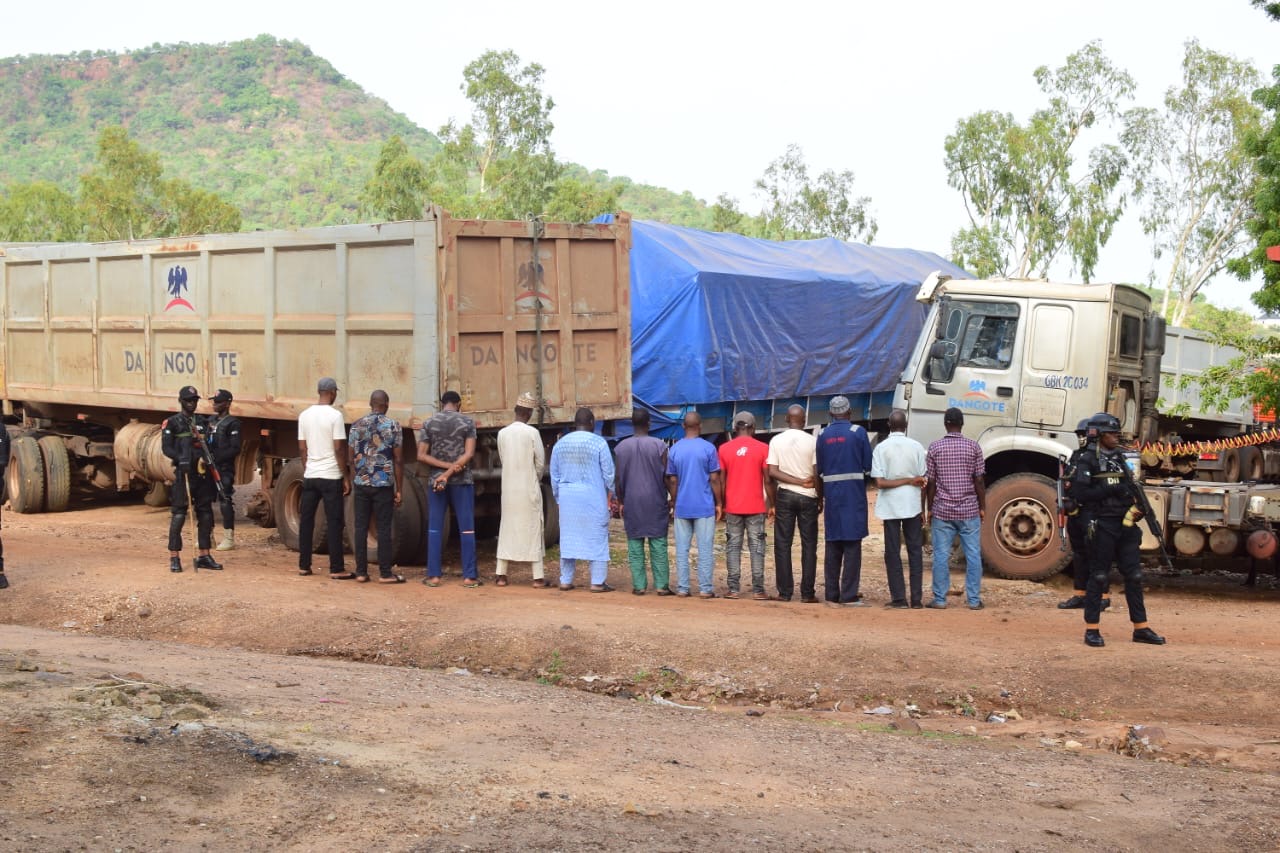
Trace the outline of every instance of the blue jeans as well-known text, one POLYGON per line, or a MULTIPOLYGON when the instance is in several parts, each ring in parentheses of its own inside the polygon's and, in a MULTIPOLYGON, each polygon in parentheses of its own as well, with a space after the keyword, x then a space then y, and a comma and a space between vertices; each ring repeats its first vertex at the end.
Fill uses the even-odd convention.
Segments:
POLYGON ((474 522, 474 485, 448 483, 443 491, 437 492, 428 485, 427 492, 428 514, 427 562, 429 577, 442 577, 441 560, 446 509, 451 507, 459 532, 463 579, 474 579, 478 578, 477 567, 475 527, 474 522))
POLYGON ((954 538, 959 536, 966 561, 965 592, 968 605, 975 605, 980 602, 980 587, 982 571, 980 543, 981 519, 977 517, 963 520, 945 520, 934 517, 931 521, 931 535, 933 551, 932 580, 932 593, 935 604, 945 604, 950 584, 950 572, 949 563, 954 538))
POLYGON ((692 540, 696 539, 698 551, 698 561, 697 570, 700 593, 707 594, 714 591, 713 579, 714 557, 713 550, 716 521, 714 515, 703 518, 687 519, 678 517, 674 519, 676 542, 677 584, 677 593, 690 593, 690 548, 692 540))

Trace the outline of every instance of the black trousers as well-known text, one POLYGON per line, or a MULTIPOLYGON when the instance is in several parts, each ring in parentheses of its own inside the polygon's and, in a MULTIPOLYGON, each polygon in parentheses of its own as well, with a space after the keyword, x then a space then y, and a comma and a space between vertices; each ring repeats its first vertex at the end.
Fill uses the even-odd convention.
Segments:
POLYGON ((377 487, 356 484, 353 488, 354 537, 353 546, 357 575, 368 574, 368 538, 367 533, 371 516, 375 520, 377 534, 379 571, 382 578, 392 578, 394 491, 393 486, 377 487))
POLYGON ((171 517, 168 541, 169 552, 180 552, 182 548, 182 531, 187 519, 189 503, 194 504, 197 524, 197 546, 199 550, 208 550, 212 547, 211 536, 214 522, 213 505, 216 487, 210 474, 201 474, 194 470, 183 471, 179 470, 170 489, 171 507, 171 517))
POLYGON ((220 465, 218 469, 221 479, 221 489, 218 495, 224 529, 233 531, 235 515, 233 500, 234 490, 233 486, 234 476, 234 465, 220 465))
MULTIPOLYGON (((1072 564, 1074 591, 1078 594, 1084 594, 1087 590, 1088 581, 1092 571, 1087 539, 1086 520, 1082 513, 1068 516, 1067 527, 1068 538, 1072 552, 1072 564)), ((1109 598, 1110 592, 1109 571, 1103 587, 1103 598, 1109 598)))
POLYGON ((1123 526, 1121 518, 1098 518, 1092 527, 1092 534, 1089 538, 1091 565, 1091 573, 1086 590, 1084 616, 1087 627, 1100 624, 1102 593, 1107 586, 1111 565, 1115 564, 1123 579, 1126 600, 1131 622, 1139 624, 1147 622, 1142 582, 1140 553, 1141 531, 1137 526, 1123 526))
POLYGON ((861 568, 861 552, 862 540, 832 540, 828 539, 825 544, 824 572, 825 590, 825 600, 833 602, 844 603, 856 600, 859 596, 861 568))
POLYGON ((775 534, 774 552, 776 584, 779 595, 787 599, 794 594, 794 580, 792 568, 792 546, 795 530, 798 522, 801 542, 801 596, 807 598, 815 597, 816 584, 818 521, 818 500, 787 489, 778 488, 776 497, 775 534))
POLYGON ((901 548, 904 538, 907 551, 910 586, 910 604, 922 604, 923 540, 923 515, 918 515, 911 518, 883 520, 884 530, 885 563, 890 596, 893 602, 908 601, 904 581, 901 548))
POLYGON ((316 508, 322 504, 328 525, 327 538, 329 554, 330 573, 336 574, 344 572, 343 555, 343 531, 344 519, 342 487, 344 482, 340 479, 303 478, 300 502, 299 537, 299 568, 311 569, 316 508))

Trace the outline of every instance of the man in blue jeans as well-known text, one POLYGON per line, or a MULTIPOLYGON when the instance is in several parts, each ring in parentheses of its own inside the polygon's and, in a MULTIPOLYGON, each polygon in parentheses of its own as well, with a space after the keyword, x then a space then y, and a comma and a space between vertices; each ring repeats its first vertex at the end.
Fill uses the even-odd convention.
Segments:
POLYGON ((965 556, 966 566, 965 593, 970 610, 981 610, 984 606, 980 596, 982 568, 980 544, 981 523, 985 516, 985 465, 981 446, 961 433, 965 419, 960 409, 953 407, 944 412, 946 435, 930 444, 926 457, 927 478, 926 495, 927 504, 926 517, 930 522, 933 552, 932 591, 933 600, 926 606, 932 609, 944 609, 950 584, 949 560, 954 539, 959 535, 965 556))
POLYGON ((713 544, 716 523, 723 517, 724 498, 721 472, 716 447, 700 437, 701 419, 697 412, 689 412, 683 422, 685 436, 669 450, 666 478, 668 490, 674 502, 674 522, 676 538, 677 596, 690 597, 690 543, 696 536, 698 551, 698 579, 701 599, 715 599, 713 576, 714 564, 713 544))
POLYGON ((442 552, 445 512, 451 507, 458 527, 462 562, 463 588, 473 588, 482 585, 477 573, 474 515, 474 482, 468 464, 474 455, 476 447, 476 430, 472 419, 460 413, 461 396, 455 391, 446 391, 441 398, 441 410, 424 423, 418 438, 417 459, 429 470, 427 573, 422 581, 429 587, 439 587, 442 577, 442 552))

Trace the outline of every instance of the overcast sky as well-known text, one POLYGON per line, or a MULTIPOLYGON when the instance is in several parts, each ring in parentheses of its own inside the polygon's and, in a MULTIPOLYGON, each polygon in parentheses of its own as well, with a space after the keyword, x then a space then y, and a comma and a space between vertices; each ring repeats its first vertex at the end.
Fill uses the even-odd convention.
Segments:
MULTIPOLYGON (((1165 89, 1178 82, 1184 42, 1194 36, 1205 47, 1249 60, 1267 75, 1280 60, 1280 28, 1244 0, 1080 0, 1067 4, 998 0, 889 2, 669 2, 629 3, 433 2, 277 2, 226 0, 207 6, 134 0, 126 5, 68 0, 60 3, 10 3, 0 34, 0 56, 101 49, 126 50, 157 43, 234 41, 263 33, 302 41, 359 85, 432 132, 452 116, 466 120, 470 110, 459 90, 462 67, 487 49, 511 49, 546 68, 545 89, 555 100, 553 142, 559 157, 713 201, 721 191, 737 197, 746 211, 759 210, 752 183, 790 142, 801 145, 812 170, 854 170, 858 194, 870 196, 880 230, 875 243, 948 253, 951 234, 966 223, 959 195, 946 184, 942 143, 960 119, 985 108, 1007 111, 1024 121, 1044 100, 1031 75, 1038 65, 1056 66, 1088 41, 1098 38, 1108 56, 1138 80, 1137 103, 1158 107, 1165 89)), ((1146 281, 1152 270, 1149 245, 1132 210, 1102 254, 1094 280, 1146 281)), ((1246 307, 1252 287, 1223 276, 1206 293, 1218 304, 1246 307)))

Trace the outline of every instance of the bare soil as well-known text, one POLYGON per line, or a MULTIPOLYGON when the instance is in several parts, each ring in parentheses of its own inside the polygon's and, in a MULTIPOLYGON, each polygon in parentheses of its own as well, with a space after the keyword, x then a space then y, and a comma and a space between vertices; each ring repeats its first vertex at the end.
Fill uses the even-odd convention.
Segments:
POLYGON ((1070 592, 1065 577, 1045 585, 984 579, 985 610, 889 610, 878 536, 864 542, 864 608, 633 596, 620 547, 610 571, 612 594, 535 590, 520 572, 505 589, 491 583, 492 543, 481 548, 483 588, 462 589, 455 564, 443 588, 424 588, 419 567, 407 567, 405 586, 296 576, 296 558, 269 532, 242 521, 224 572, 167 572, 167 510, 116 504, 54 515, 3 517, 10 590, 0 591, 0 847, 13 850, 300 849, 314 850, 701 849, 1275 849, 1280 842, 1280 636, 1280 594, 1272 580, 1245 591, 1237 574, 1156 577, 1147 596, 1153 626, 1170 639, 1164 648, 1131 644, 1121 595, 1104 617, 1105 650, 1083 647, 1081 614, 1053 606, 1070 592))

